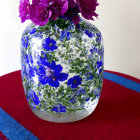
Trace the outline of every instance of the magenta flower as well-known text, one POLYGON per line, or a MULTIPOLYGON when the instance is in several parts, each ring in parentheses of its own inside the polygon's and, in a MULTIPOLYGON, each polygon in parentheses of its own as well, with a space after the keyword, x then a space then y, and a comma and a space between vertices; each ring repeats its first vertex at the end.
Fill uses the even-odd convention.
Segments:
POLYGON ((81 13, 83 17, 89 20, 93 20, 93 16, 96 17, 99 15, 95 13, 96 7, 97 6, 98 6, 97 0, 76 0, 77 4, 78 3, 80 10, 81 13))
POLYGON ((67 10, 68 8, 68 4, 67 0, 34 0, 33 3, 32 5, 31 3, 30 12, 30 18, 32 21, 33 22, 37 25, 43 26, 44 25, 48 22, 49 18, 53 19, 54 20, 59 16, 63 15, 67 10))
POLYGON ((68 8, 74 8, 78 5, 77 4, 74 0, 68 0, 68 8))
POLYGON ((69 18, 72 19, 75 25, 79 23, 80 19, 78 12, 79 14, 81 11, 82 16, 87 19, 89 20, 92 19, 93 21, 93 16, 97 17, 98 16, 95 12, 97 4, 98 6, 97 0, 68 0, 68 8, 69 8, 65 15, 69 20, 69 18))
POLYGON ((21 18, 21 22, 25 22, 25 20, 29 19, 29 13, 30 5, 29 0, 20 0, 19 11, 20 15, 18 16, 21 18))
POLYGON ((77 3, 73 0, 68 0, 68 9, 66 13, 65 12, 65 16, 69 19, 72 19, 74 24, 75 24, 75 25, 79 23, 80 19, 78 12, 79 14, 80 12, 79 7, 77 3))
POLYGON ((66 0, 32 0, 32 4, 29 3, 29 0, 20 0, 20 4, 19 8, 20 16, 23 23, 26 19, 29 19, 34 23, 37 25, 43 26, 44 25, 48 22, 49 18, 53 19, 54 20, 59 16, 61 16, 67 11, 68 7, 68 1, 66 0))
POLYGON ((30 17, 31 21, 37 25, 43 26, 44 25, 48 22, 48 20, 51 16, 52 15, 52 11, 48 9, 46 9, 46 5, 43 3, 33 3, 30 7, 30 17))
POLYGON ((99 16, 95 13, 96 7, 97 6, 98 6, 97 0, 30 0, 33 2, 30 4, 29 0, 20 0, 19 10, 21 21, 22 22, 29 19, 35 24, 38 25, 43 26, 47 23, 50 18, 53 20, 55 20, 60 16, 64 16, 68 19, 74 20, 73 21, 75 25, 79 23, 80 19, 79 14, 81 11, 82 16, 87 19, 89 20, 93 20, 93 16, 95 17, 99 16))

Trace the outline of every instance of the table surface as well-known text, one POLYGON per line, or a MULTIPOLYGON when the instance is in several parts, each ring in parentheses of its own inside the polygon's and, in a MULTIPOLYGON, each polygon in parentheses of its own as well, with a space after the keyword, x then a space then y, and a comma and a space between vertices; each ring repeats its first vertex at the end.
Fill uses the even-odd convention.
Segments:
POLYGON ((71 123, 63 123, 65 124, 48 122, 40 119, 36 116, 33 113, 30 109, 25 97, 23 88, 21 80, 21 76, 20 71, 17 71, 0 77, 0 140, 4 140, 8 139, 13 140, 38 140, 36 139, 45 140, 106 140, 140 140, 140 87, 140 80, 130 76, 120 73, 109 71, 105 71, 104 76, 104 80, 102 92, 100 100, 98 105, 94 112, 89 116, 83 120, 71 123))

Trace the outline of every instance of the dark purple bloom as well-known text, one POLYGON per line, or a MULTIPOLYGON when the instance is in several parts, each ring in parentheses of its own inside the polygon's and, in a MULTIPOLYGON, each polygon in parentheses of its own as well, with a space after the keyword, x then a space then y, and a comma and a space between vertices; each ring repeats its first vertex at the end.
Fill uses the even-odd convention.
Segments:
POLYGON ((61 65, 56 65, 56 64, 53 60, 52 63, 47 63, 49 62, 44 63, 45 66, 40 66, 38 70, 37 71, 37 75, 39 75, 39 80, 42 85, 44 85, 48 84, 53 87, 58 87, 59 85, 59 81, 63 81, 67 80, 68 76, 68 74, 66 73, 61 72, 63 68, 61 65))
POLYGON ((73 88, 77 88, 82 82, 82 78, 79 76, 74 76, 74 77, 69 79, 67 83, 69 85, 73 88))
POLYGON ((88 28, 86 31, 85 29, 85 34, 89 37, 91 38, 95 35, 91 32, 93 31, 90 31, 88 28))
POLYGON ((95 13, 96 7, 97 6, 98 6, 97 0, 76 0, 77 4, 78 3, 80 10, 81 13, 83 17, 89 20, 93 20, 93 16, 96 17, 99 15, 95 13))
POLYGON ((52 111, 54 111, 58 113, 65 113, 66 111, 66 107, 61 105, 60 103, 58 106, 52 108, 52 111))
POLYGON ((65 12, 65 17, 68 19, 72 20, 75 25, 77 25, 79 23, 80 19, 79 15, 77 14, 80 13, 79 7, 77 3, 73 0, 68 0, 68 9, 66 13, 65 12))
POLYGON ((49 37, 45 39, 45 43, 42 45, 44 49, 46 49, 48 51, 53 51, 57 49, 58 47, 55 45, 56 43, 57 42, 49 37))
POLYGON ((73 20, 73 21, 75 25, 79 23, 80 19, 79 15, 77 14, 81 12, 82 16, 87 19, 89 20, 93 20, 93 16, 95 17, 99 16, 95 13, 96 7, 97 6, 98 6, 97 0, 68 0, 68 6, 69 4, 68 8, 69 7, 65 15, 67 17, 68 17, 73 20))
POLYGON ((18 16, 21 18, 21 22, 26 22, 24 21, 30 18, 29 13, 30 5, 29 0, 20 0, 19 11, 20 15, 18 16))
POLYGON ((78 4, 74 1, 76 0, 68 0, 68 8, 75 8, 77 5, 78 4))
POLYGON ((58 16, 60 16, 65 15, 63 14, 67 11, 68 7, 68 1, 66 0, 48 0, 50 1, 49 5, 50 3, 50 9, 52 10, 52 14, 51 19, 55 20, 58 16))

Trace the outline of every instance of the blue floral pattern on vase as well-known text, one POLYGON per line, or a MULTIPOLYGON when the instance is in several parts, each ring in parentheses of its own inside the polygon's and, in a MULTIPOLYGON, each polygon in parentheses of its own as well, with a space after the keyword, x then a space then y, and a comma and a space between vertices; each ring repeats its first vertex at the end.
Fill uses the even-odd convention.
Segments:
POLYGON ((99 99, 102 87, 103 79, 103 67, 104 63, 103 56, 104 52, 102 38, 101 34, 95 26, 88 23, 81 19, 81 20, 77 26, 74 25, 72 21, 67 20, 63 21, 63 24, 59 26, 58 22, 52 21, 50 19, 49 23, 44 26, 35 26, 34 24, 30 24, 23 33, 21 41, 21 62, 22 70, 21 68, 22 80, 26 96, 30 106, 32 109, 42 112, 46 112, 49 114, 62 114, 80 111, 83 110, 83 111, 95 101, 99 99), (64 28, 62 25, 64 24, 64 28))
POLYGON ((56 64, 53 60, 51 64, 47 62, 43 63, 44 65, 39 66, 38 71, 37 69, 37 74, 39 77, 39 81, 42 85, 46 85, 47 84, 53 87, 59 87, 59 83, 60 81, 64 81, 67 80, 68 75, 67 73, 63 73, 61 72, 63 68, 61 65, 56 65, 56 64))

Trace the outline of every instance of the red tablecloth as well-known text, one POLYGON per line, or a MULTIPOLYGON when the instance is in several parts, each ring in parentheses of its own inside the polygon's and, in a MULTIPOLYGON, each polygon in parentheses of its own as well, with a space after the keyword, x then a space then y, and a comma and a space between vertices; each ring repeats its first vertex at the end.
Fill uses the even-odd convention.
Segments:
MULTIPOLYGON (((29 107, 24 94, 23 87, 21 82, 21 78, 20 71, 17 71, 4 76, 0 77, 0 108, 1 108, 16 120, 23 126, 41 140, 140 140, 140 108, 139 110, 140 104, 140 93, 137 92, 124 87, 111 81, 104 79, 103 89, 102 90, 102 94, 98 105, 94 112, 88 117, 80 121, 75 122, 71 123, 61 124, 48 122, 40 119, 33 114, 29 107)), ((132 77, 127 76, 123 74, 116 73, 114 74, 120 75, 127 78, 140 83, 139 80, 132 77)))

